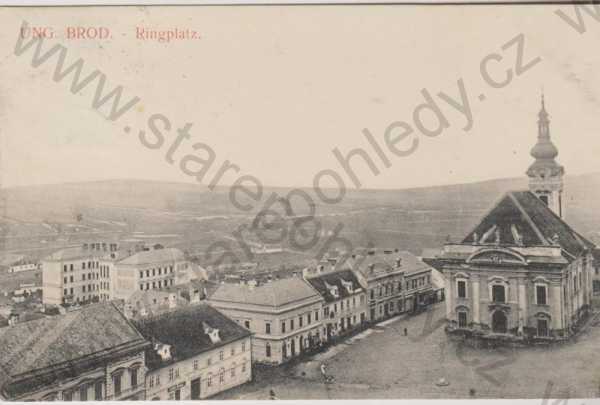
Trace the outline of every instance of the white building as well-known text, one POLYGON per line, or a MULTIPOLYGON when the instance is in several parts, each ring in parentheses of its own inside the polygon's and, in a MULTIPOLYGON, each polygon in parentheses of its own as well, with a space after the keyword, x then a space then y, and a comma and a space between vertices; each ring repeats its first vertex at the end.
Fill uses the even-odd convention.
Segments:
POLYGON ((252 380, 251 365, 252 358, 251 349, 251 333, 212 307, 202 304, 181 309, 135 322, 136 327, 147 339, 153 342, 153 347, 146 351, 146 365, 148 369, 146 376, 146 400, 194 400, 206 398, 252 380))
POLYGON ((165 248, 138 252, 114 263, 114 269, 111 274, 112 274, 114 298, 119 299, 127 299, 136 291, 158 290, 176 285, 187 283, 190 281, 190 264, 181 250, 174 248, 165 248))

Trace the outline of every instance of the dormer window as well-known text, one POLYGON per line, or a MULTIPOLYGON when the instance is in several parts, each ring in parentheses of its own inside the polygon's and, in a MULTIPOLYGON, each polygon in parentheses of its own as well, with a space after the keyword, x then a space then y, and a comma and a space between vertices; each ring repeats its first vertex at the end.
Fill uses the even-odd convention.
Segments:
POLYGON ((338 286, 331 285, 326 282, 325 281, 325 285, 329 292, 334 298, 338 298, 339 296, 338 286))
POLYGON ((162 361, 167 361, 171 359, 172 358, 171 351, 171 346, 166 344, 158 343, 154 344, 154 348, 158 355, 161 357, 162 361))
POLYGON ((347 291, 348 293, 352 294, 353 292, 353 284, 351 281, 347 281, 343 279, 341 279, 341 282, 344 287, 347 291))
POLYGON ((205 322, 203 322, 202 326, 203 324, 204 333, 208 335, 210 339, 213 344, 220 342, 221 340, 219 333, 219 329, 213 328, 205 322))

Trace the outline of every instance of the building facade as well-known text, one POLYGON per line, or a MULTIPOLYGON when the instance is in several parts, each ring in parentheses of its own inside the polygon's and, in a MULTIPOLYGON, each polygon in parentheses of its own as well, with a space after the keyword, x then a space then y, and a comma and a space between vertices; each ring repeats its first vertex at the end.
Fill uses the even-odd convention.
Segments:
POLYGON ((306 279, 320 294, 324 300, 322 317, 323 321, 322 335, 325 336, 328 341, 342 335, 347 334, 359 328, 364 327, 367 321, 367 295, 365 290, 360 284, 355 274, 350 270, 342 270, 340 271, 328 272, 308 277, 306 279))
POLYGON ((450 330, 470 331, 485 336, 499 336, 523 338, 549 338, 560 339, 570 337, 589 312, 592 294, 593 256, 594 245, 571 228, 561 217, 564 213, 562 193, 562 175, 565 170, 554 161, 558 152, 549 137, 548 115, 543 102, 538 124, 539 128, 538 141, 530 153, 536 160, 527 172, 530 177, 530 191, 509 192, 491 209, 461 243, 446 243, 442 254, 427 260, 445 275, 446 315, 450 330))
POLYGON ((209 299, 209 303, 253 333, 252 349, 253 361, 268 364, 281 364, 320 344, 327 338, 322 333, 322 308, 324 300, 318 292, 306 281, 297 277, 283 279, 257 286, 253 286, 234 284, 222 284, 209 299))
POLYGON ((145 352, 149 344, 111 303, 98 303, 63 314, 0 328, 0 347, 10 351, 10 355, 0 357, 0 395, 3 400, 39 401, 134 400, 145 400, 145 352))
POLYGON ((161 248, 141 251, 115 262, 112 271, 114 298, 119 299, 126 299, 137 291, 158 290, 180 284, 186 283, 190 281, 190 264, 181 250, 174 248, 161 248))
POLYGON ((251 333, 215 309, 205 304, 191 307, 180 309, 136 322, 136 326, 145 337, 154 343, 146 352, 148 372, 146 376, 146 400, 194 400, 203 399, 252 380, 251 333))
POLYGON ((102 243, 86 243, 79 247, 69 248, 58 251, 45 258, 41 262, 43 286, 43 301, 44 305, 85 304, 100 301, 104 296, 101 291, 100 262, 103 258, 118 249, 117 243, 102 243))
POLYGON ((431 267, 410 252, 386 250, 382 251, 369 250, 365 255, 355 255, 347 261, 349 267, 354 270, 361 284, 366 289, 368 302, 368 321, 373 322, 378 322, 402 313, 415 311, 421 306, 429 304, 431 295, 433 291, 431 280, 431 267))

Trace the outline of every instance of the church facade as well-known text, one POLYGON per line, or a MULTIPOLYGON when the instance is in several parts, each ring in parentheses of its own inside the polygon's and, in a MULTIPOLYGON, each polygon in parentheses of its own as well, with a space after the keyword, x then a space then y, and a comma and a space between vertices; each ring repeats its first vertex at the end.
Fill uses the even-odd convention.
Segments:
POLYGON ((555 161, 558 151, 550 139, 549 120, 542 97, 542 107, 539 113, 537 142, 530 152, 534 161, 527 171, 529 179, 529 190, 506 193, 460 243, 447 243, 439 255, 425 260, 444 274, 445 284, 447 328, 450 332, 464 332, 492 338, 524 338, 565 339, 572 335, 589 313, 592 295, 593 257, 594 245, 564 222, 563 183, 564 168, 555 161))

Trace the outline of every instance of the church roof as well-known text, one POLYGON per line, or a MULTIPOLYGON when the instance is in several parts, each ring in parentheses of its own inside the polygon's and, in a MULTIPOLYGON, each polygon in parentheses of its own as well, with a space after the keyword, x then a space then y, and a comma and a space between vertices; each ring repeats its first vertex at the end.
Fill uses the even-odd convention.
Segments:
POLYGON ((528 191, 514 191, 506 193, 494 207, 464 239, 462 243, 494 244, 496 243, 502 246, 559 246, 571 256, 576 257, 580 255, 587 249, 592 249, 596 246, 575 231, 532 193, 528 191))

